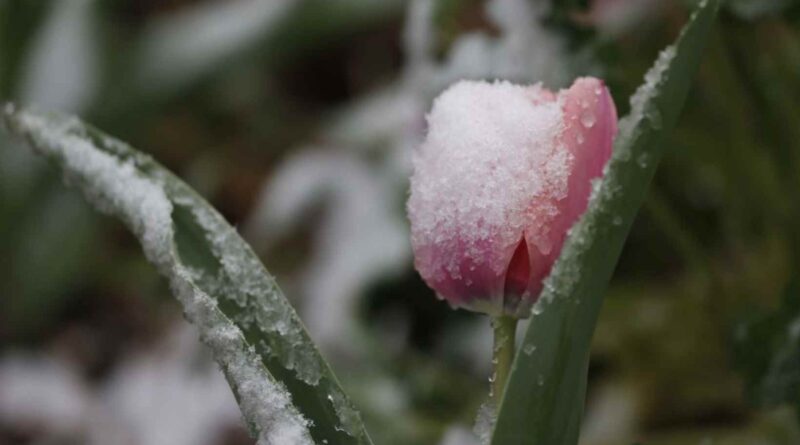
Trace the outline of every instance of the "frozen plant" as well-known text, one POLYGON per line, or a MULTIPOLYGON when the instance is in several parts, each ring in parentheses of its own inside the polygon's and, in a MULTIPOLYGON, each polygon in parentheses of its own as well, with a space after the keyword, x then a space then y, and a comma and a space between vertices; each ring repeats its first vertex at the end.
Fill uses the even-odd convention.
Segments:
POLYGON ((570 89, 554 93, 539 85, 519 86, 504 82, 460 82, 448 89, 436 100, 428 117, 428 134, 415 154, 408 209, 417 270, 438 295, 454 306, 464 307, 498 316, 527 317, 542 288, 542 282, 558 256, 569 229, 586 208, 593 179, 599 177, 609 157, 617 126, 615 106, 603 82, 592 78, 577 79, 570 89))
POLYGON ((458 37, 445 61, 434 61, 433 0, 414 0, 408 5, 404 42, 408 63, 395 83, 368 96, 344 111, 320 136, 321 144, 299 149, 263 186, 258 204, 246 226, 247 236, 262 248, 267 248, 286 234, 302 220, 308 207, 315 203, 322 190, 328 190, 322 220, 313 236, 314 250, 297 279, 303 313, 311 332, 324 349, 346 350, 350 353, 363 353, 353 335, 359 321, 353 311, 359 298, 371 283, 398 271, 397 265, 410 262, 411 250, 407 240, 407 227, 402 218, 402 191, 408 187, 412 153, 423 137, 425 112, 434 96, 457 79, 479 79, 508 78, 523 82, 544 81, 559 86, 566 77, 567 54, 560 36, 540 23, 547 7, 523 0, 489 0, 485 6, 487 17, 502 31, 496 38, 479 31, 458 37), (356 222, 351 212, 356 207, 371 215, 356 222), (354 181, 362 181, 363 187, 354 187, 354 181))

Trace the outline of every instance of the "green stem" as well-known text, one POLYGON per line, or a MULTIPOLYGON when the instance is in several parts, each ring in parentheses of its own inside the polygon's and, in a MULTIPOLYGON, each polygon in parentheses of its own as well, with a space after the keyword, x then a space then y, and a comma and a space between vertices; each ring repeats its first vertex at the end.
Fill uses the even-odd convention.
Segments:
POLYGON ((493 362, 494 370, 492 380, 490 397, 496 407, 499 407, 502 401, 503 394, 515 353, 515 339, 517 322, 516 318, 505 316, 499 316, 497 317, 492 317, 492 324, 494 332, 493 362))

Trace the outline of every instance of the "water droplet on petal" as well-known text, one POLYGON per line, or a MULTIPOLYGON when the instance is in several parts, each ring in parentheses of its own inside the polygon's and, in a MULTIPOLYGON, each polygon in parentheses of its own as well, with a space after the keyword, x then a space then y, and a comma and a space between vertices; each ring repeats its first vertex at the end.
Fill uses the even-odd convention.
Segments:
POLYGON ((596 122, 596 118, 594 114, 590 111, 585 111, 587 112, 582 113, 580 117, 581 122, 584 127, 589 128, 593 127, 596 122))

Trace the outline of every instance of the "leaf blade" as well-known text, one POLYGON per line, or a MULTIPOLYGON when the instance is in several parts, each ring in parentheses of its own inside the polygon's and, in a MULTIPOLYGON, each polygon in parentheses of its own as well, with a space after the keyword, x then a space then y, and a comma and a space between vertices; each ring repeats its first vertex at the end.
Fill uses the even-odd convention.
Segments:
POLYGON ((321 443, 351 445, 367 445, 371 442, 354 407, 344 394, 331 370, 309 338, 300 320, 258 258, 223 217, 188 186, 151 158, 73 118, 17 109, 7 104, 1 114, 10 132, 25 137, 36 151, 56 161, 64 172, 67 182, 78 187, 97 209, 121 218, 140 240, 146 256, 169 281, 189 320, 198 326, 202 339, 211 349, 226 374, 250 428, 266 443, 321 443))
POLYGON ((495 445, 524 444, 577 444, 585 395, 590 343, 605 291, 626 237, 664 150, 662 144, 666 133, 675 125, 719 7, 719 0, 708 0, 700 4, 675 44, 662 52, 654 66, 645 77, 645 83, 631 99, 632 113, 620 122, 620 131, 603 180, 595 184, 588 210, 574 227, 534 309, 533 318, 525 334, 499 409, 491 443, 495 445))

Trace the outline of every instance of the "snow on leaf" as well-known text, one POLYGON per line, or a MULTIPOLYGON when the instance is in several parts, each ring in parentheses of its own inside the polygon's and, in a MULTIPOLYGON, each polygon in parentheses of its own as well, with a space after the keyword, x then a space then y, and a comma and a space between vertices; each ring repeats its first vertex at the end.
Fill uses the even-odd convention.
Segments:
POLYGON ((56 161, 63 169, 66 182, 77 187, 98 210, 119 217, 139 239, 146 256, 170 282, 173 292, 182 305, 187 319, 197 326, 202 340, 209 346, 231 384, 247 423, 262 444, 308 444, 325 441, 330 444, 370 444, 358 415, 343 394, 334 404, 326 395, 341 390, 334 376, 309 339, 301 322, 271 277, 250 249, 221 216, 186 185, 150 158, 82 123, 76 118, 42 114, 5 105, 2 115, 10 132, 26 137, 36 151, 56 161))
POLYGON ((621 122, 613 153, 602 179, 594 183, 587 211, 570 231, 567 241, 544 286, 544 291, 534 311, 535 319, 528 325, 522 344, 536 346, 536 355, 519 354, 514 361, 492 438, 492 444, 525 442, 571 444, 577 443, 585 397, 589 350, 594 329, 603 301, 603 296, 628 232, 655 172, 658 162, 666 149, 662 141, 675 125, 700 61, 720 4, 719 0, 703 0, 684 28, 675 45, 662 52, 632 100, 632 114, 621 122), (538 385, 539 375, 546 384, 538 385), (646 153, 645 163, 638 161, 646 153))

